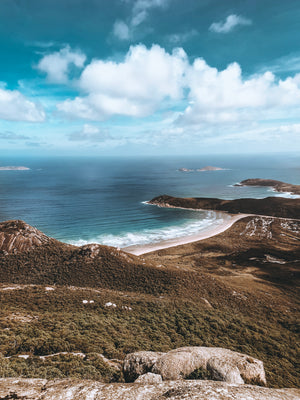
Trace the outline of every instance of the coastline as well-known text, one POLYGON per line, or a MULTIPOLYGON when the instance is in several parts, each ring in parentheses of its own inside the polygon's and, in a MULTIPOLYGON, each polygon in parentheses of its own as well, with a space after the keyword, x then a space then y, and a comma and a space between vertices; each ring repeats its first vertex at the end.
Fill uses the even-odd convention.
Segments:
POLYGON ((219 234, 225 231, 230 228, 233 224, 239 220, 249 216, 250 214, 242 214, 232 215, 224 213, 227 217, 221 225, 215 226, 211 226, 203 231, 193 235, 171 239, 162 241, 157 243, 153 243, 138 245, 128 246, 121 249, 121 250, 131 254, 139 256, 150 252, 160 250, 171 247, 175 247, 181 245, 206 239, 219 234), (228 218, 229 215, 231 216, 228 218))

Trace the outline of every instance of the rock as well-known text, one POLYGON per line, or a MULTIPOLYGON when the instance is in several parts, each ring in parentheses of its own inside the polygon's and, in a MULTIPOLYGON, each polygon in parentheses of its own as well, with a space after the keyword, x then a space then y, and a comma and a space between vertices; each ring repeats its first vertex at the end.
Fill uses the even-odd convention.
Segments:
POLYGON ((233 384, 252 383, 266 385, 265 373, 262 361, 253 358, 244 354, 221 348, 207 347, 185 347, 173 350, 167 353, 140 352, 127 355, 124 364, 124 373, 126 382, 131 382, 137 378, 137 376, 150 372, 161 375, 163 380, 178 380, 186 378, 197 369, 201 368, 210 372, 212 379, 224 381, 233 384))
POLYGON ((10 254, 14 254, 24 252, 46 244, 51 243, 51 239, 41 232, 35 228, 31 226, 20 220, 11 220, 11 221, 0 222, 0 252, 6 255, 10 254))
POLYGON ((1 378, 0 381, 0 399, 45 400, 167 400, 243 400, 299 400, 300 390, 296 389, 274 389, 248 385, 240 385, 234 386, 224 382, 204 381, 169 381, 152 385, 115 383, 111 384, 104 384, 100 382, 86 380, 72 379, 66 379, 49 381, 38 379, 1 378))
POLYGON ((224 381, 230 384, 244 384, 244 380, 242 378, 239 370, 236 365, 232 362, 216 357, 212 357, 207 364, 207 369, 211 374, 212 380, 224 381))
POLYGON ((151 371, 154 364, 164 353, 157 352, 143 351, 131 353, 126 356, 124 360, 123 369, 125 380, 127 382, 132 382, 136 380, 140 375, 143 375, 151 371))
POLYGON ((149 372, 145 374, 140 376, 135 381, 135 383, 152 384, 162 383, 162 379, 161 375, 149 372))

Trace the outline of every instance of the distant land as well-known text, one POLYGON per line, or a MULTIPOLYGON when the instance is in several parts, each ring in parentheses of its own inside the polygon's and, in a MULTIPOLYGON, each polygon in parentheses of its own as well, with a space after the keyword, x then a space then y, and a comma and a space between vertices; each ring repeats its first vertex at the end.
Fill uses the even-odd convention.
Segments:
POLYGON ((266 179, 262 179, 256 178, 254 179, 248 179, 244 180, 239 183, 235 184, 234 186, 265 186, 273 188, 276 191, 281 193, 286 192, 297 195, 300 195, 300 185, 296 185, 279 181, 278 180, 266 179))
POLYGON ((218 167, 211 166, 207 166, 202 168, 196 169, 180 168, 179 171, 182 172, 198 172, 213 171, 226 170, 226 169, 218 167))
POLYGON ((2 166, 1 168, 0 166, 0 171, 17 171, 30 170, 30 168, 23 166, 2 166))

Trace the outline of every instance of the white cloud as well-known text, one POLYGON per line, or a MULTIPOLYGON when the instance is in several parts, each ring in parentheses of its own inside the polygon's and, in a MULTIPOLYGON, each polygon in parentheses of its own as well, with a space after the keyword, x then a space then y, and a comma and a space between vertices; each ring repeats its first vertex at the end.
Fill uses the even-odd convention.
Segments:
POLYGON ((113 35, 121 40, 128 40, 132 38, 133 34, 137 28, 147 19, 149 15, 149 11, 154 8, 164 8, 168 5, 170 0, 136 0, 133 5, 131 14, 127 21, 118 20, 114 23, 113 30, 113 35))
POLYGON ((0 88, 0 119, 12 121, 20 121, 37 122, 41 122, 45 120, 45 113, 42 108, 27 98, 18 91, 13 89, 13 91, 0 88))
POLYGON ((103 142, 112 138, 110 136, 106 131, 101 131, 98 127, 88 124, 84 124, 82 130, 71 133, 68 137, 70 141, 89 142, 95 143, 99 142, 103 142))
POLYGON ((150 115, 159 107, 164 99, 179 100, 182 96, 184 74, 187 67, 187 58, 185 52, 181 49, 174 50, 172 54, 167 53, 164 49, 157 45, 152 46, 149 50, 144 45, 131 46, 123 62, 118 63, 110 61, 94 60, 83 71, 79 81, 79 86, 86 95, 85 97, 78 97, 73 100, 69 99, 57 105, 58 110, 64 112, 70 116, 96 120, 105 119, 115 114, 139 117, 150 115))
POLYGON ((86 58, 84 54, 78 51, 72 51, 68 45, 66 47, 57 52, 52 53, 44 56, 39 62, 37 68, 42 72, 46 73, 48 81, 52 83, 64 83, 68 81, 68 74, 70 66, 72 65, 78 68, 83 68, 86 58))
MULTIPOLYGON (((139 118, 153 115, 157 111, 165 110, 162 119, 154 118, 152 127, 149 121, 143 121, 142 127, 135 123, 137 127, 134 137, 140 132, 144 137, 145 127, 148 132, 158 131, 155 142, 161 143, 159 136, 162 135, 162 141, 169 139, 176 143, 176 135, 180 136, 178 143, 186 133, 189 137, 217 137, 234 134, 246 135, 252 126, 254 131, 260 125, 279 126, 276 121, 280 120, 280 124, 288 126, 290 120, 299 121, 300 97, 300 73, 280 80, 270 71, 248 77, 244 76, 238 63, 232 63, 222 70, 209 66, 204 59, 198 58, 191 64, 182 48, 169 53, 157 44, 148 49, 142 45, 132 46, 122 61, 93 60, 83 71, 76 85, 81 92, 78 96, 57 104, 57 109, 69 117, 95 121, 107 119, 115 115, 120 115, 139 118)), ((98 133, 84 131, 73 135, 73 140, 96 141, 98 133)), ((298 125, 289 134, 297 136, 298 125)), ((285 130, 278 130, 278 135, 285 136, 285 130)))
POLYGON ((216 33, 227 33, 232 31, 235 27, 240 25, 243 26, 251 25, 252 21, 250 19, 234 14, 232 14, 227 17, 225 21, 215 22, 210 25, 209 30, 216 33))
POLYGON ((186 73, 186 83, 189 90, 189 97, 190 103, 180 120, 185 123, 221 123, 226 122, 230 123, 244 120, 267 119, 279 117, 280 113, 286 114, 286 110, 292 111, 293 107, 298 110, 300 105, 300 74, 288 78, 284 80, 276 80, 275 75, 269 72, 254 76, 247 79, 243 79, 240 66, 236 63, 232 63, 225 69, 221 71, 215 68, 210 67, 203 59, 196 59, 193 64, 186 73))

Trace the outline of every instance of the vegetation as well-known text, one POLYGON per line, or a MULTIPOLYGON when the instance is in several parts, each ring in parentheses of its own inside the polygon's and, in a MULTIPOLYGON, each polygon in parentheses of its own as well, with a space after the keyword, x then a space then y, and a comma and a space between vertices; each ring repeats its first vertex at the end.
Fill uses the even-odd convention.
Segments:
POLYGON ((297 350, 294 345, 297 339, 294 322, 290 316, 270 314, 263 319, 255 320, 249 316, 221 308, 211 309, 196 301, 189 301, 178 298, 166 298, 104 290, 56 287, 53 291, 41 286, 28 286, 20 289, 0 291, 1 314, 0 321, 0 354, 0 377, 16 376, 48 378, 77 377, 108 381, 122 381, 122 374, 116 369, 107 365, 99 354, 111 359, 123 359, 127 353, 138 350, 166 351, 183 346, 215 346, 224 347, 245 353, 264 361, 269 385, 275 387, 298 386, 297 377, 294 366, 297 360, 297 350), (83 357, 70 354, 44 358, 39 357, 60 352, 82 352, 87 356, 83 357), (16 356, 23 354, 31 355, 27 360, 16 356), (115 303, 116 307, 104 306, 108 302, 115 303), (95 301, 84 305, 82 300, 95 301))

